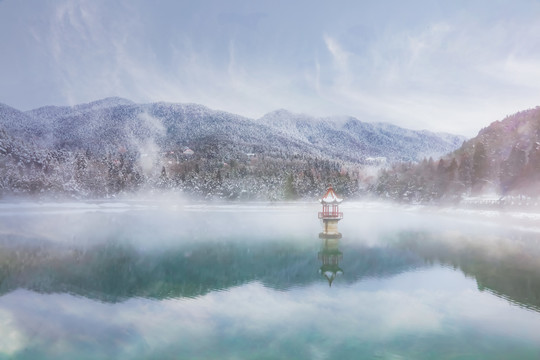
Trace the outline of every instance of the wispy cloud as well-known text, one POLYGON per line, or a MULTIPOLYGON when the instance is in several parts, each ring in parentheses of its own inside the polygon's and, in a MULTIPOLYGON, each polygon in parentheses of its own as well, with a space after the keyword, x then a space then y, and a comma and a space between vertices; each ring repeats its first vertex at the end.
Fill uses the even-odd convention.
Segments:
POLYGON ((195 102, 253 117, 281 108, 318 115, 347 114, 369 121, 386 121, 409 127, 472 134, 480 128, 510 113, 537 105, 540 53, 537 34, 540 30, 535 14, 540 14, 540 9, 531 5, 521 8, 504 3, 485 7, 480 0, 462 8, 449 4, 444 5, 444 12, 438 11, 439 6, 405 7, 402 16, 389 14, 380 6, 350 3, 346 8, 325 5, 316 8, 311 16, 301 23, 296 20, 305 9, 300 5, 283 6, 258 3, 247 9, 210 0, 195 4, 164 2, 156 6, 126 1, 115 2, 62 0, 54 3, 41 3, 33 7, 18 2, 2 1, 7 12, 0 13, 0 29, 2 34, 14 34, 18 39, 3 38, 7 54, 24 53, 0 59, 0 74, 4 80, 0 93, 8 103, 22 107, 37 106, 38 99, 54 99, 58 103, 78 103, 115 95, 142 102, 153 101, 195 102), (8 11, 15 11, 22 16, 18 22, 7 21, 8 11), (16 58, 23 61, 18 70, 10 71, 16 58), (31 97, 25 88, 32 88, 31 97))
POLYGON ((357 55, 349 51, 336 39, 324 34, 323 40, 333 60, 333 66, 338 69, 333 81, 318 92, 351 113, 369 118, 398 123, 403 126, 452 132, 457 130, 472 136, 484 125, 514 111, 534 106, 538 99, 534 90, 538 89, 540 53, 534 53, 532 59, 507 55, 516 45, 515 38, 527 31, 526 27, 514 26, 512 34, 500 34, 499 38, 491 39, 485 34, 501 32, 499 24, 485 28, 479 28, 469 23, 457 22, 446 22, 434 23, 424 29, 385 34, 377 38, 366 52, 357 55), (513 90, 517 96, 508 96, 509 88, 513 90))
POLYGON ((351 76, 349 68, 349 58, 350 56, 335 39, 325 34, 323 38, 326 47, 332 56, 334 66, 336 71, 338 75, 337 82, 340 84, 347 84, 351 76))

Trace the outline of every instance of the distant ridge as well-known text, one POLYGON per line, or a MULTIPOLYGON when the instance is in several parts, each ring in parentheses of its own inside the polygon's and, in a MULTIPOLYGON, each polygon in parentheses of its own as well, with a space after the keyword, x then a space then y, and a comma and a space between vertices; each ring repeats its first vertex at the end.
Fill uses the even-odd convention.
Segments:
POLYGON ((333 156, 349 159, 364 159, 368 157, 385 157, 392 161, 416 161, 445 154, 459 147, 466 137, 441 133, 433 133, 425 130, 419 131, 405 129, 394 125, 383 123, 369 123, 363 122, 353 117, 340 116, 319 118, 301 114, 295 114, 283 109, 265 115, 257 121, 273 128, 283 134, 315 146, 321 146, 331 152, 333 156))
POLYGON ((210 109, 202 105, 194 104, 159 103, 137 104, 124 98, 112 97, 85 104, 76 105, 71 107, 47 106, 24 112, 5 106, 0 106, 0 124, 8 132, 27 138, 33 138, 37 134, 53 144, 42 142, 43 146, 71 149, 84 148, 99 152, 115 150, 119 144, 128 147, 130 143, 151 139, 163 147, 169 147, 175 144, 200 144, 205 139, 218 137, 222 141, 240 146, 243 151, 255 152, 268 151, 280 151, 315 156, 360 163, 371 157, 385 157, 390 161, 419 161, 426 157, 436 157, 456 149, 466 139, 461 136, 409 130, 388 124, 362 122, 352 117, 336 117, 318 118, 300 114, 295 114, 283 109, 272 112, 259 119, 254 120, 230 113, 210 109))

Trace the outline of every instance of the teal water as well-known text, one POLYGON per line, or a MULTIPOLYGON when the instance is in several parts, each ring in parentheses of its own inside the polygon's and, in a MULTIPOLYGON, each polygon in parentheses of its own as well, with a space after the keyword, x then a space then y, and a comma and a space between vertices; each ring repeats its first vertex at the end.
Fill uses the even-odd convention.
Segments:
POLYGON ((340 224, 341 240, 325 240, 318 237, 321 226, 317 217, 318 206, 310 204, 261 204, 235 205, 219 204, 97 203, 91 204, 0 204, 0 359, 452 359, 539 359, 540 351, 540 234, 533 228, 497 220, 381 206, 349 205, 340 224))

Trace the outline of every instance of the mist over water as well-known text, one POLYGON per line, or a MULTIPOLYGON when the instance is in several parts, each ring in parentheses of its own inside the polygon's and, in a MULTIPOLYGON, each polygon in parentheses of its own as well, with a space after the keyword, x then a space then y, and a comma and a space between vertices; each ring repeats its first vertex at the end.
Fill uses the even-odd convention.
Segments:
POLYGON ((359 358, 537 358, 540 353, 540 264, 540 236, 534 218, 511 214, 495 216, 488 212, 465 213, 461 210, 402 207, 380 203, 344 203, 344 218, 338 225, 343 238, 330 243, 318 238, 322 227, 317 217, 318 203, 197 203, 174 199, 73 203, 0 203, 0 358, 136 358, 297 358, 302 359, 359 358), (335 265, 336 272, 330 283, 327 262, 335 265))

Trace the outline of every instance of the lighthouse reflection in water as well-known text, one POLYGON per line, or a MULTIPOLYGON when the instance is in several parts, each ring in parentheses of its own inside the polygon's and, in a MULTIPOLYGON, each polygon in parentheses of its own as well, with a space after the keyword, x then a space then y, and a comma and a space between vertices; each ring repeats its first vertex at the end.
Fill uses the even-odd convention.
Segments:
POLYGON ((321 250, 318 254, 318 259, 323 263, 318 272, 328 280, 329 286, 331 286, 336 276, 343 274, 343 270, 340 268, 339 263, 342 260, 343 256, 342 252, 339 249, 339 239, 335 238, 322 238, 322 243, 321 250))
POLYGON ((339 204, 344 200, 337 196, 332 187, 333 186, 329 186, 325 194, 319 201, 322 206, 322 210, 318 215, 322 222, 323 230, 318 236, 322 241, 321 250, 318 255, 318 259, 323 263, 319 271, 328 281, 330 287, 336 277, 344 272, 339 266, 339 261, 342 260, 343 255, 339 248, 339 240, 342 236, 338 229, 338 223, 343 217, 343 213, 339 211, 339 204))

